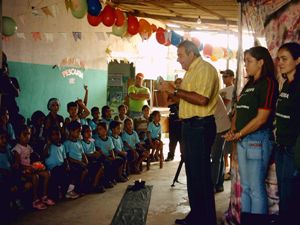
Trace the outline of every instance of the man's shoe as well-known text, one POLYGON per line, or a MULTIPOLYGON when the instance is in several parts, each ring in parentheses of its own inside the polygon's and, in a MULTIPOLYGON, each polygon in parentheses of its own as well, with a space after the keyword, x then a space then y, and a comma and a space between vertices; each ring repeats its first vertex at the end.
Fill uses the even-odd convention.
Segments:
POLYGON ((176 219, 175 222, 175 224, 182 225, 188 225, 187 220, 185 219, 176 219))
POLYGON ((173 161, 173 158, 169 158, 169 157, 165 159, 166 162, 171 161, 173 161))

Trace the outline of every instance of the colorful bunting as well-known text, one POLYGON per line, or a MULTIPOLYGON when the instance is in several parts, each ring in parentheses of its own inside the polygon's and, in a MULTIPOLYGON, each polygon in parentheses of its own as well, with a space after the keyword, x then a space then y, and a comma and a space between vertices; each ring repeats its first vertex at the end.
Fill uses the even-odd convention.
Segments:
POLYGON ((82 36, 81 37, 81 32, 72 32, 74 40, 77 41, 77 40, 81 40, 82 36))
POLYGON ((46 42, 53 42, 54 40, 54 34, 52 33, 44 33, 46 40, 46 42))
POLYGON ((41 35, 41 33, 39 32, 32 32, 32 36, 35 42, 36 41, 42 40, 41 35))
POLYGON ((98 39, 98 40, 102 41, 106 41, 108 38, 107 34, 104 32, 97 32, 95 33, 98 39))
POLYGON ((54 16, 50 10, 46 5, 45 7, 41 8, 45 15, 49 16, 54 17, 54 16))
POLYGON ((26 33, 16 33, 17 37, 22 39, 26 39, 25 34, 26 33))

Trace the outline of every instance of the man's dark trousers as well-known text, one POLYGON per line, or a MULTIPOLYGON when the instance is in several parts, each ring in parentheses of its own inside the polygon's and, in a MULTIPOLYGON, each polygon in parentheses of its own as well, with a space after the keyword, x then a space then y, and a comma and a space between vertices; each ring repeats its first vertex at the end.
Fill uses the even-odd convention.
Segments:
POLYGON ((216 124, 213 116, 199 118, 195 117, 188 119, 184 119, 182 125, 182 133, 183 143, 185 147, 185 162, 187 181, 188 196, 191 210, 187 218, 187 225, 197 225, 201 224, 210 225, 216 225, 216 219, 215 204, 213 186, 211 178, 211 171, 210 158, 211 148, 216 135, 216 124))

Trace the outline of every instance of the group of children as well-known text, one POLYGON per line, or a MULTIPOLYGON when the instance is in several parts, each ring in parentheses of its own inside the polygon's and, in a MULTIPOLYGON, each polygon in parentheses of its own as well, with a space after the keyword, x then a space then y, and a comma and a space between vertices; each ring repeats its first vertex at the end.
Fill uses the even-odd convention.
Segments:
POLYGON ((143 117, 132 119, 127 116, 127 105, 120 105, 118 109, 119 114, 112 120, 112 111, 109 106, 102 106, 101 115, 98 106, 91 109, 92 120, 87 118, 90 113, 83 101, 79 100, 67 104, 67 110, 70 116, 65 119, 59 114, 60 103, 58 99, 52 97, 48 102, 48 116, 40 111, 34 112, 29 124, 20 124, 15 129, 9 121, 9 115, 7 109, 1 109, 0 116, 0 195, 5 197, 0 202, 6 209, 10 209, 13 202, 26 192, 30 194, 33 208, 40 210, 54 205, 57 200, 64 198, 75 199, 87 193, 102 193, 107 188, 111 188, 119 182, 127 182, 129 174, 142 172, 142 161, 155 161, 160 158, 160 168, 162 168, 163 154, 163 145, 161 138, 160 113, 154 110, 151 117, 149 106, 145 105, 143 109, 143 117))

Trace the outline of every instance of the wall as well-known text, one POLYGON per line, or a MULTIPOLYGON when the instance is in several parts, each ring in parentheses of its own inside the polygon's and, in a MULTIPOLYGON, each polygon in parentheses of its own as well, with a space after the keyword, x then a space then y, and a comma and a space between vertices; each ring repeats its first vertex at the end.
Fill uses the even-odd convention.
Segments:
POLYGON ((43 111, 46 115, 47 111, 47 103, 50 98, 55 97, 60 100, 61 104, 60 114, 65 117, 67 114, 66 106, 68 102, 84 97, 84 90, 83 85, 87 83, 89 90, 88 103, 87 105, 90 110, 94 106, 101 107, 106 104, 106 94, 107 78, 106 71, 92 69, 88 69, 83 72, 83 79, 77 76, 72 75, 67 77, 63 77, 60 70, 57 68, 52 69, 52 65, 46 65, 27 63, 13 62, 9 62, 10 71, 11 75, 17 78, 19 82, 21 90, 20 96, 17 98, 17 102, 20 107, 20 113, 28 119, 34 111, 39 110, 43 111))
POLYGON ((56 97, 60 99, 61 103, 61 114, 67 117, 66 104, 79 98, 83 98, 84 92, 83 85, 88 84, 89 92, 88 108, 90 109, 94 106, 101 107, 106 104, 107 97, 108 61, 114 58, 112 53, 126 53, 125 58, 130 61, 139 55, 138 46, 137 42, 141 42, 139 35, 122 39, 111 34, 111 27, 107 27, 102 24, 96 27, 89 26, 87 18, 77 19, 72 16, 71 11, 66 9, 64 0, 49 0, 45 1, 35 0, 3 0, 3 16, 10 16, 16 21, 18 28, 16 34, 3 40, 3 50, 7 54, 9 62, 10 74, 18 79, 21 89, 21 93, 17 100, 22 115, 28 119, 35 110, 41 110, 45 113, 49 112, 46 107, 49 98, 56 97), (61 72, 69 68, 77 68, 83 72, 83 78, 72 75, 67 77, 63 77, 61 72), (41 9, 46 6, 51 12, 53 16, 45 14, 41 9), (75 39, 72 32, 80 32, 81 38, 75 39), (36 11, 34 14, 31 7, 34 6, 36 11))

